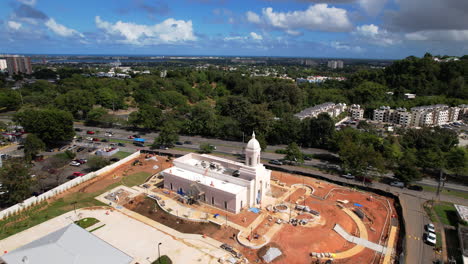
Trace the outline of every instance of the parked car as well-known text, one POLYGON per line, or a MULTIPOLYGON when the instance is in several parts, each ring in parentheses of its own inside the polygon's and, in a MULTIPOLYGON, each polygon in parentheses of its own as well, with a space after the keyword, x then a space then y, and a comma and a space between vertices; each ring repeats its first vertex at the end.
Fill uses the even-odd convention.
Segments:
POLYGON ((113 162, 117 162, 121 159, 117 158, 111 158, 110 161, 113 162))
POLYGON ((104 142, 108 142, 108 140, 107 139, 103 139, 100 141, 104 142))
POLYGON ((87 163, 87 160, 85 159, 77 159, 74 161, 80 162, 78 163, 83 164, 87 163))
POLYGON ((95 133, 95 132, 90 130, 89 129, 86 133, 90 135, 96 134, 95 133))
POLYGON ((92 141, 96 141, 96 142, 101 140, 98 138, 93 138, 92 141))
POLYGON ((341 175, 343 178, 350 179, 355 179, 355 176, 349 173, 341 175))
POLYGON ((391 186, 403 188, 405 185, 403 182, 398 181, 394 181, 390 183, 391 186))
POLYGON ((81 132, 83 130, 80 128, 75 128, 74 130, 78 132, 81 132))
POLYGON ((140 138, 140 136, 135 134, 134 136, 133 134, 133 138, 140 138))
POLYGON ((79 172, 73 172, 74 173, 71 175, 76 176, 78 177, 79 176, 83 176, 86 174, 79 172))
POLYGON ((141 147, 145 147, 143 143, 139 142, 134 142, 133 144, 136 146, 141 147))
POLYGON ((410 185, 408 188, 408 189, 418 191, 423 191, 423 187, 418 185, 410 185))
POLYGON ((183 145, 183 142, 178 141, 174 143, 177 145, 183 145))
POLYGON ((355 176, 355 180, 363 182, 362 181, 364 181, 366 183, 372 184, 373 182, 373 180, 371 178, 363 176, 355 176))
POLYGON ((192 141, 184 141, 184 144, 188 144, 191 145, 192 143, 192 141))
POLYGON ((118 146, 124 147, 127 146, 123 143, 118 143, 118 146))
POLYGON ((431 223, 427 224, 425 227, 426 231, 427 231, 431 233, 435 233, 435 226, 431 223))
POLYGON ((270 160, 269 163, 275 165, 283 165, 283 163, 281 161, 277 160, 270 160))
POLYGON ((437 236, 433 233, 428 232, 430 233, 425 233, 424 236, 424 241, 428 244, 432 246, 435 246, 437 241, 436 237, 437 236))
POLYGON ((82 147, 79 147, 77 150, 77 152, 80 152, 84 150, 86 148, 82 147))
POLYGON ((129 138, 127 139, 134 139, 135 137, 131 135, 127 137, 129 138))
POLYGON ((78 167, 82 164, 79 162, 74 160, 70 162, 69 165, 78 167))
POLYGON ((304 160, 308 160, 308 161, 312 160, 312 157, 308 156, 304 156, 304 160))

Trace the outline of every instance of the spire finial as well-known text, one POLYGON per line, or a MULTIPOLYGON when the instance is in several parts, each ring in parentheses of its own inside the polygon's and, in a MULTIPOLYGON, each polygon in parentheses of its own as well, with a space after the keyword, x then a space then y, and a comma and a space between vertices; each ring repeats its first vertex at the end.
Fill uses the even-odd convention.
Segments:
POLYGON ((253 130, 252 138, 255 138, 255 132, 253 130))

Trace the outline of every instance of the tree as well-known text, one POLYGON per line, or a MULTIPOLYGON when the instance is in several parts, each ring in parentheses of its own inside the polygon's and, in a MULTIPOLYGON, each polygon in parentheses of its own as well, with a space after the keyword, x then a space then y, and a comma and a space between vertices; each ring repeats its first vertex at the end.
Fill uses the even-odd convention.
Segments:
POLYGON ((34 134, 28 134, 24 142, 24 147, 25 159, 28 161, 32 160, 39 152, 45 149, 45 145, 43 141, 34 134))
POLYGON ((95 171, 100 169, 110 164, 110 161, 107 159, 101 156, 94 156, 90 158, 87 163, 89 167, 92 171, 95 171))
POLYGON ((405 162, 405 163, 402 164, 394 171, 395 177, 405 183, 409 183, 416 180, 420 180, 422 177, 421 178, 421 173, 419 171, 415 166, 405 162))
POLYGON ((175 142, 179 140, 179 134, 178 136, 179 131, 177 127, 173 124, 169 122, 166 122, 163 126, 159 135, 155 140, 153 146, 155 147, 159 145, 163 145, 166 146, 171 147, 173 146, 175 142))
POLYGON ((453 172, 457 175, 468 175, 468 150, 465 148, 460 147, 456 147, 446 154, 447 168, 448 169, 453 172))
POLYGON ((302 122, 310 122, 310 124, 306 127, 306 131, 303 132, 303 141, 306 146, 315 147, 326 148, 335 131, 335 126, 334 122, 330 116, 326 113, 320 113, 316 118, 306 119, 302 122))
POLYGON ((214 146, 208 143, 204 143, 202 144, 201 144, 199 148, 200 148, 199 152, 202 153, 212 153, 214 150, 215 149, 214 146))
POLYGON ((285 160, 302 163, 304 162, 303 155, 297 144, 298 143, 293 142, 287 146, 286 151, 285 160))
POLYGON ((14 121, 19 123, 27 131, 36 135, 48 146, 55 144, 58 142, 71 140, 75 134, 73 130, 73 116, 68 112, 56 109, 27 109, 17 113, 14 117, 14 121))
POLYGON ((0 168, 0 181, 2 184, 0 188, 0 205, 3 207, 7 207, 22 201, 29 197, 31 194, 32 179, 29 173, 29 167, 22 160, 18 159, 14 159, 4 163, 2 168, 0 168))
POLYGON ((147 129, 156 130, 160 125, 161 124, 162 112, 160 109, 149 105, 142 105, 137 112, 132 112, 129 117, 129 123, 136 127, 140 126, 147 129))
POLYGON ((56 99, 56 105, 62 109, 70 111, 75 118, 79 118, 86 117, 88 113, 92 108, 95 103, 95 97, 91 92, 83 90, 72 90, 64 94, 60 95, 56 99))

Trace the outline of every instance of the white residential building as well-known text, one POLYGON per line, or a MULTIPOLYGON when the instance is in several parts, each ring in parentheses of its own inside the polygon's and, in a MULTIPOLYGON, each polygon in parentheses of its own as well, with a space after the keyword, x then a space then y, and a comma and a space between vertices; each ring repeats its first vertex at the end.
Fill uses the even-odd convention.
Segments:
POLYGON ((239 213, 242 208, 247 207, 260 206, 266 194, 271 192, 270 181, 271 171, 265 168, 261 163, 260 156, 261 148, 259 143, 255 138, 255 133, 247 144, 245 151, 245 164, 215 156, 203 154, 190 153, 173 161, 174 166, 163 171, 164 181, 164 188, 175 191, 179 194, 204 203, 211 205, 230 212, 239 213))
POLYGON ((294 115, 297 117, 301 120, 305 118, 316 117, 321 113, 328 113, 331 117, 335 117, 346 111, 347 107, 345 103, 340 103, 336 104, 331 102, 326 102, 328 103, 325 103, 308 108, 294 115))
POLYGON ((0 71, 6 70, 7 68, 7 63, 5 59, 0 59, 0 71))
POLYGON ((363 119, 364 114, 364 110, 361 106, 357 104, 354 104, 350 106, 349 110, 348 110, 352 119, 363 119))

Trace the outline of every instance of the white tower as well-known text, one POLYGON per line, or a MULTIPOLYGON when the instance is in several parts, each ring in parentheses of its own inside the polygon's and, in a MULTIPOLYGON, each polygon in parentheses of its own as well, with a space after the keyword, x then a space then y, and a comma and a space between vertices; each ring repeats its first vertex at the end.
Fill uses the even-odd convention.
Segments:
POLYGON ((260 163, 260 154, 261 150, 260 143, 256 140, 255 135, 253 131, 252 137, 247 144, 245 151, 245 158, 246 156, 245 164, 249 166, 254 167, 255 167, 262 163, 260 163))

